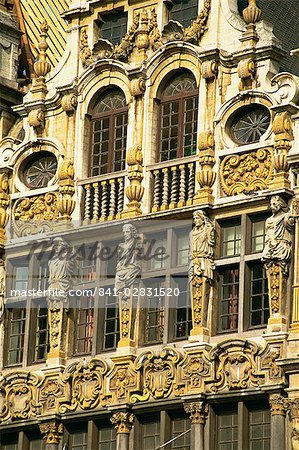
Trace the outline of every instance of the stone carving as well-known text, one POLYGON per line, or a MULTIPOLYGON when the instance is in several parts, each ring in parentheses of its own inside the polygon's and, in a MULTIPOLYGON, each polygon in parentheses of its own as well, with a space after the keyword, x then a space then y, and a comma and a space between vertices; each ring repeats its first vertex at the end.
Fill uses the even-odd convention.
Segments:
POLYGON ((131 224, 127 224, 123 226, 123 231, 125 242, 118 246, 118 254, 115 279, 115 290, 119 298, 120 320, 120 340, 119 345, 122 346, 130 345, 134 343, 135 314, 133 314, 133 297, 131 287, 138 282, 141 274, 140 259, 142 251, 142 244, 136 228, 131 224))
POLYGON ((121 215, 122 218, 134 217, 143 214, 140 208, 142 199, 144 192, 144 188, 141 183, 143 179, 143 169, 142 165, 143 159, 141 148, 137 146, 129 149, 126 158, 128 166, 128 174, 127 176, 131 184, 126 188, 126 195, 129 201, 121 215))
POLYGON ((292 450, 299 450, 299 398, 292 398, 288 399, 285 399, 287 408, 290 410, 291 426, 292 429, 291 434, 292 450))
POLYGON ((268 370, 269 378, 270 380, 274 380, 275 383, 277 383, 277 379, 281 379, 283 375, 282 367, 278 366, 277 361, 281 356, 281 348, 277 347, 270 347, 267 352, 265 356, 262 360, 261 365, 262 369, 270 369, 268 370))
POLYGON ((250 343, 246 341, 237 340, 221 344, 210 351, 209 359, 214 362, 215 374, 209 387, 207 385, 207 390, 211 392, 217 392, 224 389, 232 390, 241 389, 245 389, 251 387, 258 387, 264 381, 264 374, 258 371, 257 355, 259 350, 256 344, 250 343))
POLYGON ((191 331, 191 335, 199 334, 201 327, 207 328, 207 317, 209 301, 210 289, 213 278, 214 263, 213 259, 214 255, 215 235, 214 225, 203 211, 199 209, 193 215, 194 226, 191 233, 191 260, 190 277, 191 287, 192 309, 192 317, 193 327, 191 331))
POLYGON ((182 25, 178 22, 176 21, 170 20, 164 27, 162 31, 162 40, 164 43, 172 41, 181 40, 183 40, 184 33, 184 29, 182 25))
POLYGON ((292 75, 288 73, 279 73, 272 78, 271 82, 272 90, 266 91, 269 93, 275 98, 278 104, 288 104, 292 102, 296 103, 299 97, 299 87, 296 78, 292 75))
POLYGON ((68 397, 63 401, 61 403, 59 407, 59 412, 64 413, 68 411, 74 411, 78 408, 85 410, 95 409, 100 405, 106 404, 103 393, 103 377, 107 370, 107 365, 103 360, 93 359, 87 362, 85 359, 83 361, 72 363, 65 371, 63 375, 63 381, 69 386, 68 393, 68 397))
POLYGON ((198 402, 196 402, 188 403, 184 404, 184 409, 187 414, 190 415, 190 420, 192 424, 201 424, 205 425, 208 415, 209 409, 208 404, 202 401, 198 402))
POLYGON ((198 141, 199 161, 200 169, 197 174, 197 180, 201 188, 194 196, 194 204, 203 204, 208 203, 213 204, 214 200, 212 193, 212 187, 214 183, 216 178, 216 173, 212 170, 215 164, 214 139, 213 133, 209 130, 200 133, 198 141))
POLYGON ((0 174, 0 245, 1 245, 5 244, 6 240, 5 228, 7 224, 8 220, 8 216, 7 211, 9 204, 8 182, 8 174, 7 172, 3 172, 1 173, 0 174))
POLYGON ((63 424, 53 420, 53 421, 41 423, 39 426, 41 434, 44 435, 44 439, 47 445, 48 444, 58 445, 63 434, 63 424))
POLYGON ((9 419, 12 420, 24 420, 38 415, 40 410, 40 406, 37 401, 37 387, 41 381, 36 374, 27 372, 16 372, 10 373, 3 378, 0 383, 0 391, 2 391, 2 410, 0 410, 0 419, 5 420, 9 419))
POLYGON ((244 20, 247 24, 254 24, 260 20, 261 18, 262 12, 260 8, 258 8, 256 4, 256 0, 248 0, 249 5, 244 9, 242 13, 244 20))
POLYGON ((58 172, 58 176, 59 188, 60 196, 58 204, 59 214, 59 219, 67 222, 71 220, 71 215, 74 210, 75 206, 75 201, 73 200, 73 196, 75 191, 74 172, 74 168, 73 161, 67 158, 60 166, 58 172))
POLYGON ((176 364, 180 361, 181 357, 180 353, 176 350, 166 346, 160 353, 156 355, 151 351, 143 352, 136 360, 134 364, 134 369, 137 371, 141 371, 142 386, 141 390, 142 394, 132 394, 130 399, 131 403, 141 402, 152 398, 157 400, 169 397, 173 391, 174 385, 176 381, 176 364))
POLYGON ((93 60, 92 53, 89 47, 88 42, 88 37, 86 27, 85 27, 81 29, 80 38, 80 57, 84 69, 91 65, 94 61, 93 60))
POLYGON ((64 111, 68 113, 74 112, 76 110, 78 102, 77 97, 74 93, 70 93, 63 96, 61 102, 61 106, 63 110, 64 111))
POLYGON ((202 76, 203 79, 210 80, 216 78, 218 71, 218 65, 216 61, 214 60, 210 60, 212 61, 204 61, 201 68, 202 76))
POLYGON ((288 275, 288 269, 291 258, 292 250, 292 233, 295 221, 295 219, 289 211, 289 208, 286 202, 282 197, 276 195, 271 198, 270 203, 272 214, 266 221, 265 230, 265 245, 262 256, 262 260, 265 264, 265 268, 269 269, 273 266, 281 267, 283 275, 288 275))
POLYGON ((184 30, 184 41, 189 42, 196 44, 199 42, 203 34, 207 31, 208 27, 206 25, 209 15, 211 7, 211 0, 205 0, 203 8, 198 17, 193 21, 191 25, 184 30))
POLYGON ((285 416, 286 414, 286 399, 279 394, 272 394, 274 395, 270 395, 269 400, 271 415, 280 415, 285 416))
POLYGON ((240 61, 238 64, 238 75, 240 79, 239 88, 240 91, 251 89, 253 84, 255 73, 255 64, 253 60, 251 59, 247 59, 240 61))
POLYGON ((37 109, 30 111, 28 115, 28 124, 34 128, 43 128, 44 126, 45 115, 43 110, 41 109, 37 109))
POLYGON ((220 181, 221 187, 224 193, 229 196, 234 195, 238 195, 245 191, 254 191, 267 189, 271 179, 273 171, 273 154, 271 148, 266 148, 239 155, 227 156, 221 161, 220 168, 220 181))
POLYGON ((58 237, 53 240, 53 254, 49 260, 48 264, 49 268, 49 285, 48 289, 49 293, 49 300, 55 300, 59 301, 66 300, 70 289, 72 285, 72 279, 76 263, 76 262, 73 256, 73 250, 66 241, 62 238, 58 237))
POLYGON ((23 198, 16 201, 13 206, 12 216, 13 218, 13 229, 17 236, 27 236, 25 235, 50 231, 53 227, 53 223, 58 217, 58 193, 54 192, 50 192, 45 194, 37 196, 23 198))
MULTIPOLYGON (((45 79, 46 75, 50 72, 51 66, 49 62, 47 62, 47 57, 46 53, 49 46, 47 42, 48 32, 49 27, 45 20, 41 23, 40 28, 41 32, 40 36, 40 40, 38 45, 39 53, 38 60, 34 64, 34 71, 36 75, 36 79, 35 77, 31 88, 31 93, 33 94, 34 100, 39 100, 44 103, 47 92, 47 89, 45 79)), ((44 124, 44 115, 43 110, 39 109, 35 110, 29 112, 28 119, 29 124, 35 128, 42 128, 44 124)))
POLYGON ((145 91, 146 87, 144 78, 140 77, 141 78, 133 79, 131 82, 131 86, 132 94, 135 98, 136 97, 143 95, 145 91))
POLYGON ((3 254, 0 258, 0 325, 4 319, 5 315, 5 302, 4 304, 5 290, 6 273, 5 266, 4 256, 3 254))
POLYGON ((119 358, 116 358, 113 366, 111 370, 107 375, 109 382, 109 390, 112 394, 111 403, 122 402, 126 399, 129 399, 131 393, 136 390, 137 385, 138 381, 138 373, 134 369, 134 363, 135 357, 129 356, 123 356, 119 358))
POLYGON ((117 412, 112 415, 111 419, 110 419, 116 430, 118 434, 129 434, 135 420, 135 418, 134 414, 127 412, 117 412))
POLYGON ((97 59, 110 58, 113 52, 114 47, 112 43, 105 39, 100 38, 94 46, 92 52, 92 53, 96 58, 97 59))
POLYGON ((58 406, 59 399, 61 399, 63 395, 63 388, 61 384, 56 377, 54 378, 46 378, 40 390, 39 402, 43 405, 43 411, 49 412, 49 410, 57 410, 58 406))

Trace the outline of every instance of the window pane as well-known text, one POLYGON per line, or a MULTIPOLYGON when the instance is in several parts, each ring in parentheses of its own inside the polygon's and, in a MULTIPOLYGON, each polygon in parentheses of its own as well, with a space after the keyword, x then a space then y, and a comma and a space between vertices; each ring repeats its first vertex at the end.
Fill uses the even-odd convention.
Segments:
POLYGON ((8 349, 8 364, 20 364, 23 358, 24 336, 25 332, 26 308, 16 308, 9 311, 9 323, 8 330, 9 328, 8 349))
MULTIPOLYGON (((172 420, 172 438, 176 437, 190 429, 190 419, 188 418, 176 418, 172 420)), ((181 436, 176 439, 172 444, 172 450, 189 450, 191 449, 190 442, 190 432, 187 432, 181 436)))
POLYGON ((172 20, 180 22, 183 26, 185 28, 189 26, 193 20, 197 17, 198 13, 198 0, 172 0, 172 7, 170 13, 170 17, 172 20))
POLYGON ((266 275, 263 266, 262 262, 255 262, 254 266, 250 267, 251 292, 250 301, 250 327, 266 325, 269 317, 269 308, 268 287, 268 283, 266 275))
POLYGON ((177 277, 173 279, 175 288, 176 286, 179 290, 179 295, 173 298, 176 302, 175 323, 175 338, 185 338, 189 336, 192 325, 191 309, 189 287, 189 281, 187 276, 184 277, 177 277))
POLYGON ((221 282, 220 291, 220 331, 232 330, 236 330, 238 327, 238 312, 239 290, 239 268, 238 267, 225 270, 220 274, 220 284, 221 282))
POLYGON ((145 286, 147 294, 146 296, 148 307, 146 311, 145 334, 145 343, 156 342, 160 342, 163 340, 164 332, 165 304, 165 283, 164 279, 154 279, 146 282, 145 286))
POLYGON ((237 412, 223 412, 217 416, 217 421, 218 445, 217 450, 238 450, 238 419, 237 412))
POLYGON ((146 423, 142 423, 141 428, 142 426, 142 432, 143 450, 152 450, 158 448, 160 444, 160 422, 157 420, 153 421, 152 417, 148 418, 146 423))
POLYGON ((118 297, 113 295, 114 291, 113 290, 113 286, 109 287, 105 287, 105 292, 111 292, 111 295, 105 295, 105 314, 104 337, 104 349, 115 349, 117 345, 119 338, 119 316, 118 297))
POLYGON ((112 427, 106 426, 102 426, 100 423, 99 428, 99 444, 98 449, 101 450, 116 450, 116 430, 112 427))
POLYGON ((36 340, 35 341, 35 350, 34 361, 42 361, 46 359, 49 348, 49 335, 48 312, 48 308, 44 308, 38 307, 37 312, 36 340))
POLYGON ((222 256, 225 257, 235 256, 240 254, 241 234, 241 226, 238 224, 230 226, 224 225, 222 228, 222 242, 223 240, 222 249, 222 256))
POLYGON ((94 298, 88 298, 86 299, 78 299, 79 306, 77 310, 76 332, 75 349, 75 353, 80 354, 86 354, 91 353, 92 347, 92 342, 94 326, 94 298))
POLYGON ((265 222, 266 221, 262 220, 260 221, 256 221, 252 222, 252 243, 251 247, 252 252, 262 252, 264 247, 265 239, 265 222))
POLYGON ((103 22, 101 26, 101 37, 108 40, 115 45, 120 43, 122 37, 126 34, 127 28, 127 13, 118 11, 117 13, 106 14, 102 16, 103 22))
POLYGON ((148 265, 149 270, 157 270, 165 268, 167 264, 168 260, 167 249, 166 236, 160 236, 154 237, 147 237, 148 247, 148 254, 149 258, 148 265))
POLYGON ((187 230, 182 234, 178 234, 177 239, 177 265, 181 265, 180 266, 189 264, 189 257, 190 243, 189 234, 187 230))
POLYGON ((249 423, 250 445, 250 450, 270 450, 270 441, 271 437, 270 422, 270 411, 267 409, 260 409, 262 410, 250 411, 249 416, 249 423))

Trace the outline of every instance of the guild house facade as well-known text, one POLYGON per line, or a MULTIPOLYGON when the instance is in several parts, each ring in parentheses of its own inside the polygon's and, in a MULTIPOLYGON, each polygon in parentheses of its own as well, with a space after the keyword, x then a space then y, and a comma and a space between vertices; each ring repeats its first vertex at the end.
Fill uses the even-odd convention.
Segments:
POLYGON ((1 32, 0 181, 0 450, 299 450, 299 34, 297 0, 145 0, 141 1, 57 0, 2 0, 0 7, 1 32))

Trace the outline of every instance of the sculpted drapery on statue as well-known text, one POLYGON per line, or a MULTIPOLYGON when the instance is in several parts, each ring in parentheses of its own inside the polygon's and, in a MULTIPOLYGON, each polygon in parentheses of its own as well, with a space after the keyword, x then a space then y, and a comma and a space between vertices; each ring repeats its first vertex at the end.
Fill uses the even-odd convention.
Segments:
POLYGON ((193 213, 194 226, 191 233, 191 250, 190 257, 191 261, 189 274, 191 287, 192 311, 192 325, 191 336, 205 334, 209 334, 207 328, 207 323, 210 289, 213 281, 214 261, 215 229, 213 224, 204 211, 200 210, 193 213))
POLYGON ((265 265, 266 270, 273 264, 280 266, 284 275, 288 275, 288 267, 291 259, 292 247, 292 233, 295 221, 294 217, 290 214, 288 205, 282 197, 276 195, 271 198, 270 204, 273 215, 266 220, 265 237, 265 245, 262 256, 262 260, 265 265))
MULTIPOLYGON (((126 347, 135 345, 135 314, 133 314, 134 305, 133 304, 133 297, 132 286, 137 284, 141 275, 140 258, 142 251, 142 243, 136 227, 131 224, 127 224, 123 226, 124 242, 118 246, 118 253, 115 278, 115 290, 118 295, 119 301, 120 331, 120 340, 118 344, 119 347, 126 347)), ((136 296, 134 300, 138 300, 136 296)))
POLYGON ((292 235, 295 219, 289 211, 288 205, 284 199, 278 195, 274 195, 271 199, 270 203, 272 214, 266 221, 265 230, 265 246, 263 251, 262 258, 267 276, 269 291, 269 295, 270 317, 268 323, 268 331, 282 331, 282 327, 286 327, 286 316, 287 280, 292 253, 292 235))

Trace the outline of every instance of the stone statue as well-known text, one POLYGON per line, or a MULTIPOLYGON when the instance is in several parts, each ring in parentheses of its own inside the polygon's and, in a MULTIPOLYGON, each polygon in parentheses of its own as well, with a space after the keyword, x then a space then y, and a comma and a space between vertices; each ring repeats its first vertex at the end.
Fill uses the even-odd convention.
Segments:
POLYGON ((295 218, 290 214, 288 205, 284 199, 278 195, 275 195, 271 198, 270 203, 272 214, 266 221, 265 234, 265 245, 262 256, 262 260, 265 264, 265 268, 268 269, 273 264, 280 266, 284 275, 288 275, 288 267, 291 259, 292 245, 292 231, 294 226, 295 218))
POLYGON ((68 292, 72 285, 72 279, 76 263, 75 257, 72 257, 73 251, 69 245, 64 239, 60 238, 55 238, 53 242, 54 246, 54 255, 50 259, 48 264, 49 268, 49 287, 48 285, 49 298, 52 300, 56 300, 61 301, 67 298, 68 292))
POLYGON ((118 246, 118 253, 116 270, 115 281, 115 287, 116 293, 121 293, 126 288, 130 288, 141 275, 140 258, 142 251, 142 243, 136 227, 130 224, 123 225, 123 231, 125 242, 118 246))
POLYGON ((210 282, 212 281, 214 268, 214 258, 215 232, 214 225, 203 211, 200 210, 193 213, 194 226, 191 233, 191 265, 192 263, 191 272, 191 277, 198 276, 204 277, 210 282))

